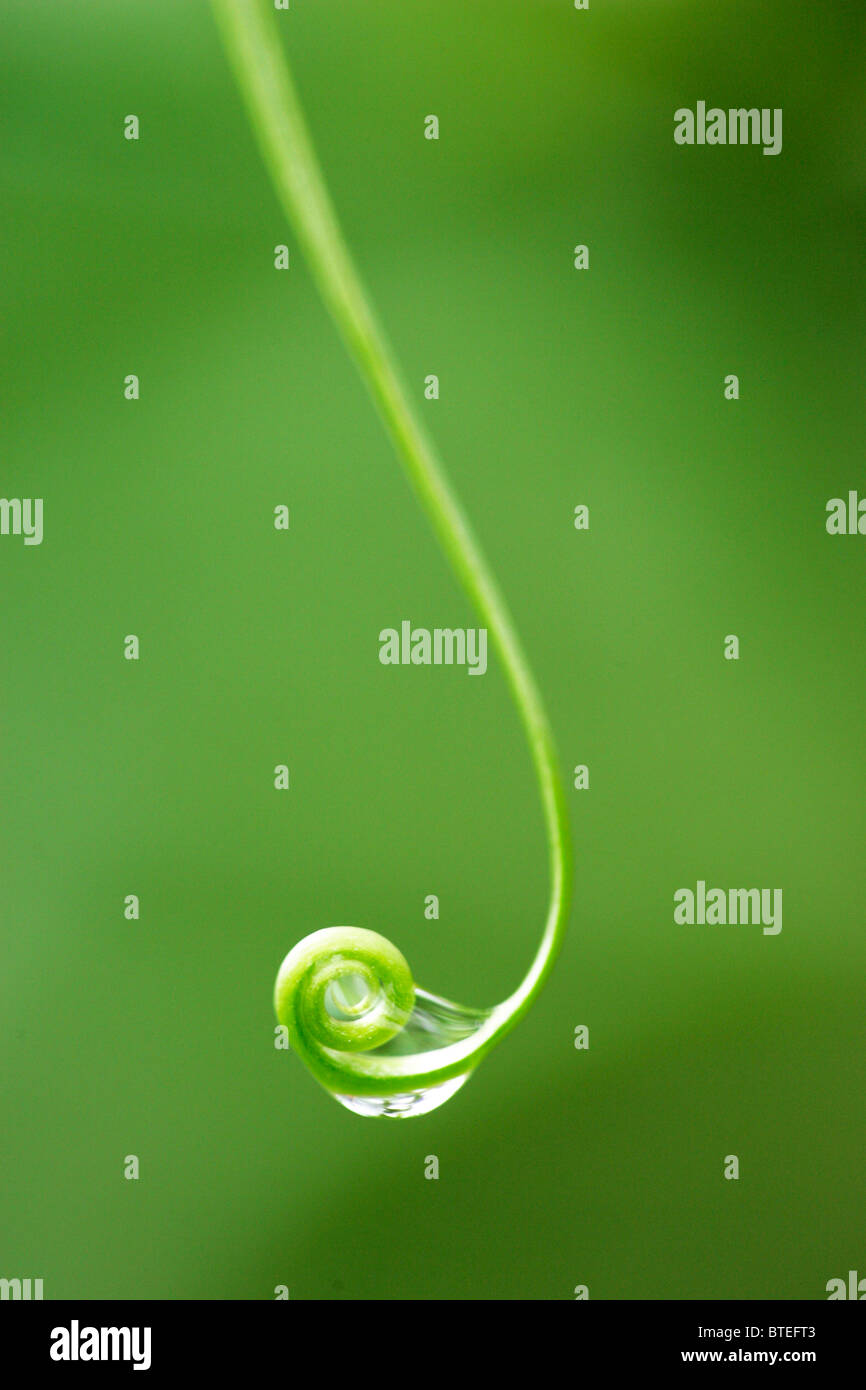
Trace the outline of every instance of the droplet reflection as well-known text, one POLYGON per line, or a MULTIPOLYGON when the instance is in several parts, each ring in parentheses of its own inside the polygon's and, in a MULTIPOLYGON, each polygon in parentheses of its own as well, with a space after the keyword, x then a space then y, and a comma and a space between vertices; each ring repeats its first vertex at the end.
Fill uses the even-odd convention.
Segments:
MULTIPOLYGON (((412 1014, 403 1029, 392 1039, 370 1056, 403 1056, 431 1052, 471 1036, 490 1016, 489 1011, 467 1009, 418 989, 412 1014)), ((409 1092, 382 1096, 335 1094, 335 1099, 360 1116, 402 1118, 427 1113, 446 1103, 463 1085, 471 1074, 471 1069, 464 1074, 436 1084, 409 1092)))

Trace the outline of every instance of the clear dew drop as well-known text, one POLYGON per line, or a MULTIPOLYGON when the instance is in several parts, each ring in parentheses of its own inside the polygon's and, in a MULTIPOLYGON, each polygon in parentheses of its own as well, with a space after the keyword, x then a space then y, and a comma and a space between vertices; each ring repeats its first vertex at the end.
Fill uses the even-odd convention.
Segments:
MULTIPOLYGON (((412 1014, 401 1032, 371 1055, 379 1057, 416 1055, 433 1051, 471 1036, 490 1016, 489 1012, 464 1008, 418 989, 412 1014)), ((447 1102, 471 1076, 471 1069, 464 1074, 427 1087, 400 1094, 377 1096, 334 1093, 336 1100, 357 1114, 373 1117, 403 1118, 428 1113, 447 1102)))
POLYGON ((332 1018, 343 1020, 351 1020, 360 1016, 372 1006, 374 1001, 365 980, 358 974, 347 974, 329 984, 325 993, 325 1007, 332 1018))
POLYGON ((348 1109, 363 1116, 378 1117, 403 1118, 427 1113, 441 1106, 459 1090, 471 1074, 466 1074, 437 1085, 411 1092, 381 1097, 343 1095, 335 1093, 335 1098, 348 1109))

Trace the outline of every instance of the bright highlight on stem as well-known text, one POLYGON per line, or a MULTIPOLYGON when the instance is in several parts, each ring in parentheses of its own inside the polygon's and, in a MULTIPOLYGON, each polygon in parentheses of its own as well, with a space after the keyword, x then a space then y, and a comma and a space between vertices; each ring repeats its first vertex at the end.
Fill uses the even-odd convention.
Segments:
POLYGON ((524 979, 509 998, 487 1011, 462 1008, 415 987, 405 958, 385 937, 354 927, 331 927, 307 936, 289 952, 278 973, 275 994, 276 1016, 288 1029, 292 1046, 323 1085, 350 1108, 364 1114, 409 1115, 430 1110, 453 1094, 483 1057, 527 1011, 548 975, 562 940, 568 911, 571 871, 568 819, 553 741, 543 705, 503 597, 394 365, 394 356, 376 320, 345 243, 316 156, 283 49, 274 11, 267 0, 210 0, 274 189, 303 249, 315 281, 369 389, 406 472, 445 553, 493 640, 527 737, 540 790, 549 849, 550 901, 541 943, 524 979))

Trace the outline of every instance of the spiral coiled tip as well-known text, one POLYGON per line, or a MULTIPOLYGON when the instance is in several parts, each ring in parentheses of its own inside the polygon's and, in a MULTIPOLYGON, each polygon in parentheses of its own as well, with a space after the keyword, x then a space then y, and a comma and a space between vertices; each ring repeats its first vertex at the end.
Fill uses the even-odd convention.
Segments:
POLYGON ((387 938, 369 930, 346 926, 321 929, 302 939, 286 956, 277 975, 274 1003, 278 1021, 287 1027, 293 1047, 302 1053, 321 1048, 342 1052, 367 1052, 382 1046, 403 1029, 411 1015, 415 1001, 415 988, 410 969, 403 955, 387 938))

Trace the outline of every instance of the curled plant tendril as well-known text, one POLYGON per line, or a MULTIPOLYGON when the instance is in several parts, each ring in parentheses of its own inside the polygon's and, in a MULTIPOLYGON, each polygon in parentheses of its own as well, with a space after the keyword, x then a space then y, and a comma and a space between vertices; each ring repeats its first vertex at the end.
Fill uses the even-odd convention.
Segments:
POLYGON ((351 926, 326 928, 304 938, 287 954, 277 977, 274 1006, 294 1048, 320 1082, 345 1105, 361 1113, 401 1116, 426 1112, 450 1097, 483 1057, 528 1010, 550 970, 561 943, 568 912, 571 866, 567 813, 554 745, 544 708, 506 604, 394 364, 393 354, 376 320, 344 240, 326 188, 283 50, 273 8, 264 0, 210 0, 275 192, 292 224, 319 289, 372 396, 409 479, 460 582, 489 631, 526 734, 541 795, 549 849, 550 899, 542 940, 526 976, 511 997, 489 1010, 467 1009, 416 988, 404 956, 380 934, 351 926))
POLYGON ((275 989, 275 1011, 288 1030, 292 1046, 323 1085, 347 1104, 354 1098, 399 1097, 403 1105, 382 1105, 375 1113, 416 1113, 446 1099, 446 1082, 463 1082, 485 1048, 480 1033, 496 1012, 462 1008, 415 987, 408 963, 396 947, 379 933, 348 926, 322 929, 304 938, 287 955, 279 971, 275 989))
MULTIPOLYGON (((378 933, 350 927, 325 928, 306 937, 290 951, 279 970, 275 991, 275 1007, 279 1020, 288 1027, 293 1048, 326 1085, 344 1080, 347 1070, 353 1071, 351 1054, 371 1052, 396 1038, 409 1022, 415 1003, 415 987, 409 967, 399 950, 378 933)), ((360 1056, 359 1077, 365 1074, 365 1057, 360 1056)))

